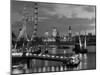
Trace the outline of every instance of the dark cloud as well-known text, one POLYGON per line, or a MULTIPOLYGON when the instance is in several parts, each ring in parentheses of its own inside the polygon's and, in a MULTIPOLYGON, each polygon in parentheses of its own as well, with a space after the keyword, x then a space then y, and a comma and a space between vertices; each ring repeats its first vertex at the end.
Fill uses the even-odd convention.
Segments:
POLYGON ((88 12, 95 12, 96 8, 95 6, 84 6, 83 9, 88 12))
MULTIPOLYGON (((90 26, 90 23, 91 25, 93 21, 92 21, 89 19, 85 19, 77 18, 73 19, 65 18, 63 17, 62 19, 58 19, 56 15, 56 17, 54 16, 55 17, 51 17, 51 19, 48 19, 41 23, 39 23, 39 31, 43 34, 46 30, 47 31, 52 31, 53 26, 56 26, 60 33, 67 33, 69 25, 71 25, 73 30, 74 31, 79 32, 80 31, 84 31, 89 29, 90 30, 94 29, 94 26, 90 26), (42 33, 42 32, 43 32, 43 33, 42 33)), ((38 31, 38 33, 39 33, 39 32, 38 31)))
MULTIPOLYGON (((38 3, 38 7, 39 7, 38 12, 38 14, 39 12, 38 17, 41 18, 39 22, 38 23, 38 30, 37 34, 39 35, 43 35, 45 33, 43 32, 49 31, 50 33, 52 32, 52 28, 55 26, 56 26, 58 30, 61 33, 59 34, 63 34, 67 33, 68 29, 68 26, 71 25, 74 33, 75 32, 76 32, 88 30, 93 30, 95 29, 94 25, 95 27, 95 17, 92 15, 95 15, 94 9, 96 8, 93 6, 81 6, 73 7, 76 5, 70 5, 70 6, 66 4, 63 6, 59 4, 42 3, 38 3), (73 13, 73 10, 78 11, 75 13, 73 13), (64 7, 63 12, 61 9, 64 7), (59 16, 62 16, 60 19, 59 16), (70 15, 73 17, 68 16, 70 15), (69 14, 69 15, 67 14, 68 12, 69 14), (90 16, 89 14, 90 12, 90 16), (94 13, 91 13, 92 12, 94 13)), ((29 16, 29 14, 34 17, 34 2, 30 2, 18 1, 12 1, 11 6, 11 21, 12 29, 16 34, 17 36, 19 32, 19 30, 22 26, 23 25, 22 21, 23 13, 24 6, 26 7, 26 11, 28 14, 29 16)), ((31 36, 33 31, 34 23, 34 21, 32 22, 27 23, 27 34, 31 36)))

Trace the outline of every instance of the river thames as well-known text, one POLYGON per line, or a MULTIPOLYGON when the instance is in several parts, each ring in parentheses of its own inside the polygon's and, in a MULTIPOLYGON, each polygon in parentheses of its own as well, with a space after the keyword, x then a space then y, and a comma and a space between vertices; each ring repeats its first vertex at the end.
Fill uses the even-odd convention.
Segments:
MULTIPOLYGON (((69 68, 64 65, 63 64, 63 63, 56 61, 52 61, 42 60, 36 59, 32 59, 30 63, 30 69, 27 68, 26 62, 24 62, 24 70, 19 69, 21 70, 13 69, 12 72, 18 74, 16 73, 20 71, 20 73, 35 73, 50 72, 56 72, 67 71, 71 71, 75 70, 73 71, 80 70, 87 70, 96 69, 96 55, 95 46, 88 46, 87 49, 88 49, 88 53, 86 54, 79 54, 79 56, 81 60, 80 64, 76 67, 71 67, 69 68)), ((63 55, 61 54, 65 55, 63 54, 67 55, 71 55, 72 53, 72 48, 73 48, 71 45, 70 49, 58 49, 55 47, 54 47, 49 51, 49 55, 50 54, 63 55)))

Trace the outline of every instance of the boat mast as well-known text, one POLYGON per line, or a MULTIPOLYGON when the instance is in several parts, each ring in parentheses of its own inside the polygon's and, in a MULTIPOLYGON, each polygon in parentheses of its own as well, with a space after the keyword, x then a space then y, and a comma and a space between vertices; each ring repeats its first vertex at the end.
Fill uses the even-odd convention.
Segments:
POLYGON ((79 41, 80 49, 82 49, 82 44, 80 36, 80 32, 79 35, 79 41))

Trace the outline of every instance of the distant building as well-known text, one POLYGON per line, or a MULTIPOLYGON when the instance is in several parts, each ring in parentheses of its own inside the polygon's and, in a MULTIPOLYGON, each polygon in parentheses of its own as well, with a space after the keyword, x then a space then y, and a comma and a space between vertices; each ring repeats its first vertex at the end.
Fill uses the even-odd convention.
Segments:
POLYGON ((67 36, 65 35, 63 35, 63 41, 67 41, 67 36))
POLYGON ((46 32, 44 33, 45 37, 49 37, 49 32, 46 32))
POLYGON ((58 28, 54 27, 53 26, 52 35, 54 38, 57 37, 57 29, 58 28))

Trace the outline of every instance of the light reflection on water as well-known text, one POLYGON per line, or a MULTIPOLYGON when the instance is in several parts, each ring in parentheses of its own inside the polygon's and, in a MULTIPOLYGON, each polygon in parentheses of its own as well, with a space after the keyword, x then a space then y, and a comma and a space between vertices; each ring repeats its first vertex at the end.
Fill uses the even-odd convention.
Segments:
MULTIPOLYGON (((95 69, 95 53, 90 53, 88 54, 79 54, 81 61, 79 65, 78 66, 78 67, 73 68, 69 68, 65 65, 61 65, 63 64, 60 62, 52 61, 42 60, 32 59, 30 63, 30 69, 27 68, 27 65, 24 66, 25 71, 23 72, 26 73, 34 73, 41 72, 39 73, 44 72, 53 72, 66 71, 75 70, 90 69, 95 69)), ((61 53, 66 54, 67 50, 60 50, 55 48, 54 47, 52 51, 51 49, 51 53, 56 54, 57 54, 61 53)))
POLYGON ((77 66, 77 70, 87 69, 87 65, 88 61, 87 63, 88 59, 87 54, 79 54, 81 61, 78 67, 77 66))
POLYGON ((87 65, 88 61, 87 63, 88 57, 87 59, 87 54, 84 54, 84 64, 83 62, 84 66, 83 64, 84 69, 87 69, 87 65))
MULTIPOLYGON (((33 71, 36 72, 49 72, 62 71, 73 70, 77 70, 88 69, 88 55, 86 54, 82 55, 81 53, 80 55, 81 61, 78 67, 72 68, 68 68, 65 66, 63 66, 61 62, 49 61, 47 61, 37 60, 33 62, 36 64, 33 65, 37 65, 37 63, 34 62, 36 62, 42 61, 39 63, 43 66, 41 67, 39 67, 40 65, 39 66, 38 64, 38 69, 36 69, 37 67, 32 68, 33 70, 38 70, 39 69, 39 71, 33 71), (42 62, 43 62, 43 63, 42 64, 42 62)), ((34 60, 35 60, 35 59, 34 58, 34 60)), ((32 62, 32 64, 33 64, 33 63, 32 62)))

